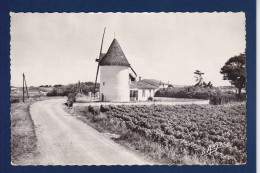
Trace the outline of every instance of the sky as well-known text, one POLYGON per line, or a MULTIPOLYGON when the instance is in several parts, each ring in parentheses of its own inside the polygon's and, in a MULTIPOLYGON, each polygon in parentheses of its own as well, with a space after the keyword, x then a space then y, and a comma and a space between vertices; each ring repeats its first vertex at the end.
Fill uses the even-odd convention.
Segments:
POLYGON ((27 85, 32 86, 76 83, 80 81, 84 82, 89 81, 94 81, 98 64, 95 61, 99 54, 104 26, 106 30, 102 52, 106 52, 114 38, 117 39, 126 57, 133 68, 142 79, 155 79, 170 83, 174 85, 195 85, 194 71, 199 70, 205 73, 203 77, 205 82, 210 82, 215 86, 230 85, 228 81, 224 81, 223 76, 219 73, 221 68, 229 58, 238 54, 245 52, 246 46, 245 36, 246 32, 245 23, 245 15, 243 12, 233 13, 219 13, 216 12, 212 13, 11 13, 11 86, 22 86, 22 73, 25 73, 27 85))

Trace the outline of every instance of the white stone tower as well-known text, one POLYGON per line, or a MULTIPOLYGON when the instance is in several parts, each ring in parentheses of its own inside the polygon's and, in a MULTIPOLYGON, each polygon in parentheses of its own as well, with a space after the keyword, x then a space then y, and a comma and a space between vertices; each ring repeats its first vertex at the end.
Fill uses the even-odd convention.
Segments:
POLYGON ((117 40, 115 39, 114 39, 111 44, 106 54, 101 57, 100 57, 99 61, 100 71, 100 101, 122 102, 126 102, 130 101, 130 96, 129 69, 130 65, 123 52, 117 40))

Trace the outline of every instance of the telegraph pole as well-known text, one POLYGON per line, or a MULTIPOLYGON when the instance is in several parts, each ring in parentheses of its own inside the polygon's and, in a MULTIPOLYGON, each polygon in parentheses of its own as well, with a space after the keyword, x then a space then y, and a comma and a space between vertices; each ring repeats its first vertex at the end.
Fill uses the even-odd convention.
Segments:
POLYGON ((26 88, 27 98, 29 98, 28 90, 25 77, 24 72, 23 75, 23 101, 24 103, 25 90, 26 88))
POLYGON ((23 103, 24 101, 24 72, 23 74, 23 103))
POLYGON ((29 98, 28 90, 26 80, 24 75, 25 88, 26 87, 27 98, 29 98))
POLYGON ((82 93, 81 84, 79 80, 78 86, 78 90, 81 95, 82 93))

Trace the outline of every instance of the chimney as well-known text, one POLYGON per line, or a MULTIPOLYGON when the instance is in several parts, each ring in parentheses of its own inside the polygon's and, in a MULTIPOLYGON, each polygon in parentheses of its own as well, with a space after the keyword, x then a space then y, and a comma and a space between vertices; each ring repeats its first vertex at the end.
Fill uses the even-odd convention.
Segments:
POLYGON ((141 81, 141 76, 139 76, 139 81, 141 81))

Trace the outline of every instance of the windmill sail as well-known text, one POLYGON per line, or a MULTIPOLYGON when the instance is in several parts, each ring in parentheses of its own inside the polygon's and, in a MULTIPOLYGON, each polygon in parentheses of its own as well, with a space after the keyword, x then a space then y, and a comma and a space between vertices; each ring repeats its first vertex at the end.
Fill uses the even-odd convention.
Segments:
POLYGON ((131 66, 132 65, 129 66, 131 70, 132 70, 136 77, 137 75, 137 74, 131 66))
POLYGON ((96 75, 95 83, 94 88, 94 92, 93 90, 95 96, 96 91, 97 79, 98 78, 99 66, 100 59, 102 58, 102 50, 104 37, 106 28, 105 26, 102 39, 100 51, 99 57, 98 61, 97 59, 95 60, 99 63, 98 64, 96 75))

